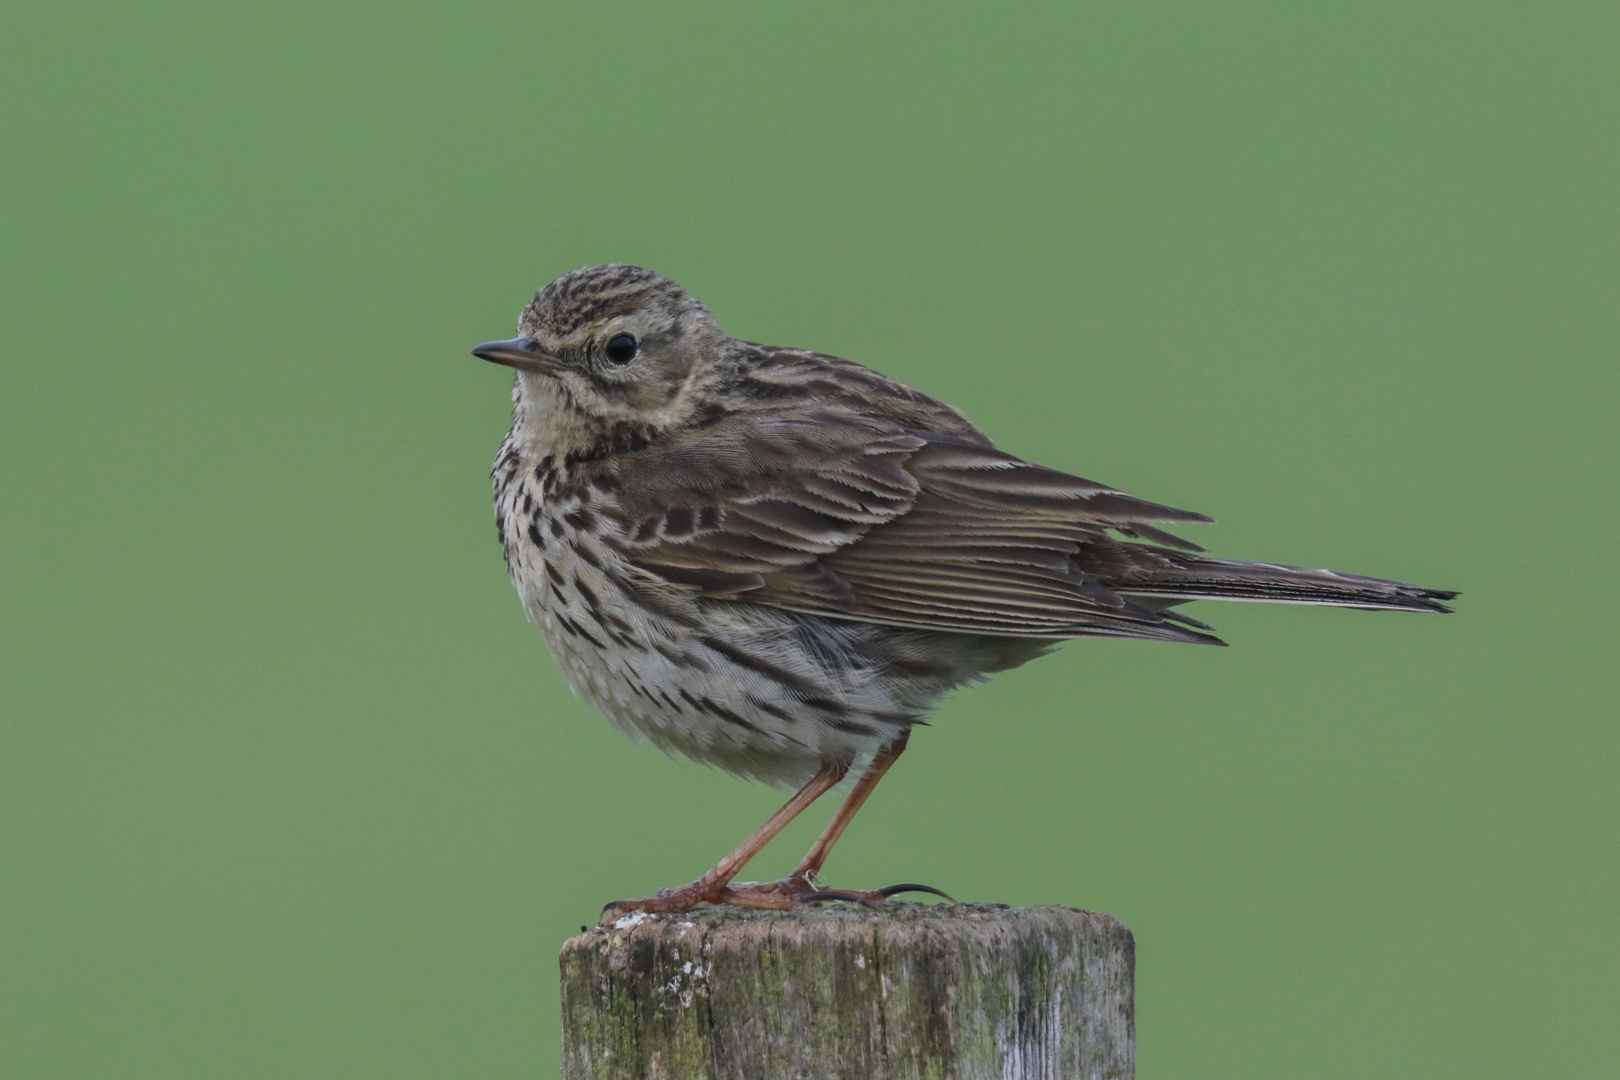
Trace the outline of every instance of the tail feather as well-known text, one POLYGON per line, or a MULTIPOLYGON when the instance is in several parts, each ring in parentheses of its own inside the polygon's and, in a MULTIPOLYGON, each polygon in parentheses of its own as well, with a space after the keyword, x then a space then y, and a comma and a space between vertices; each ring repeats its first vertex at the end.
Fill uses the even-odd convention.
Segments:
POLYGON ((1443 613, 1453 610, 1442 602, 1458 595, 1455 591, 1431 589, 1401 582, 1322 569, 1216 559, 1139 544, 1119 544, 1121 549, 1130 549, 1123 559, 1110 558, 1106 574, 1094 574, 1098 580, 1138 605, 1160 610, 1179 603, 1203 599, 1302 604, 1380 610, 1402 610, 1443 613))

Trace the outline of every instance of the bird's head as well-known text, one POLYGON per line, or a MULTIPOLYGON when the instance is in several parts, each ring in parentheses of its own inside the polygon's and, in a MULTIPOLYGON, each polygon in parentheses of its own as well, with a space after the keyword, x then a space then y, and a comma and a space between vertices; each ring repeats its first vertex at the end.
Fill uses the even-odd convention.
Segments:
POLYGON ((614 264, 571 271, 541 289, 520 315, 518 338, 481 344, 472 351, 480 358, 515 368, 518 373, 514 390, 519 434, 545 453, 581 452, 623 431, 649 436, 684 425, 702 407, 703 391, 727 340, 709 310, 670 280, 642 267, 614 264))

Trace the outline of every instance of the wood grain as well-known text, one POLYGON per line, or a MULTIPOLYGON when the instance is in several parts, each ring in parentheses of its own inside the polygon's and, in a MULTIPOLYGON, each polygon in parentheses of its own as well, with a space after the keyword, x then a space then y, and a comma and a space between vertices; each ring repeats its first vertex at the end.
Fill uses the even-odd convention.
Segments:
POLYGON ((808 911, 773 913, 709 906, 674 915, 631 914, 609 928, 592 929, 566 942, 561 955, 564 1076, 568 1080, 765 1080, 849 1080, 1126 1078, 1134 1076, 1134 942, 1129 930, 1111 916, 1061 907, 894 904, 879 913, 836 903, 808 911))

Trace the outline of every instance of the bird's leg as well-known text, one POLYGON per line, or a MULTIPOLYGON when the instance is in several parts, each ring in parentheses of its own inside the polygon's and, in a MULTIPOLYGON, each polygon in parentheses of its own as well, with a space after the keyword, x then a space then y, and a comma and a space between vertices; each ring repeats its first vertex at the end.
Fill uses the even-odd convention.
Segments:
POLYGON ((831 850, 882 778, 903 752, 909 739, 909 731, 900 735, 876 755, 812 847, 787 879, 811 882, 821 870, 831 850))
POLYGON ((842 899, 875 906, 896 893, 916 891, 929 892, 950 899, 947 894, 928 886, 903 884, 872 891, 841 891, 823 890, 814 882, 831 850, 881 779, 905 749, 910 732, 904 732, 878 752, 810 850, 792 873, 780 881, 761 885, 727 886, 721 894, 721 902, 753 907, 788 909, 806 901, 842 899))
POLYGON ((730 882, 746 863, 800 813, 824 793, 839 783, 849 770, 846 764, 832 764, 824 767, 781 808, 713 868, 688 885, 675 889, 661 890, 656 896, 610 902, 604 907, 600 922, 603 926, 629 911, 663 912, 687 910, 704 901, 715 903, 747 903, 724 898, 730 882))

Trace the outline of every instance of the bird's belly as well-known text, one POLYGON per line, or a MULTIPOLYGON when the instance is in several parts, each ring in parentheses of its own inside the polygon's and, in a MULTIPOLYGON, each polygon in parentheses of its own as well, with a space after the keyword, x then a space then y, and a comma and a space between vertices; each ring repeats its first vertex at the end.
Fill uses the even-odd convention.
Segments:
POLYGON ((531 611, 571 688, 628 733, 645 737, 662 749, 742 775, 782 784, 799 784, 829 761, 850 762, 893 738, 921 714, 900 708, 894 690, 873 677, 832 671, 794 643, 797 617, 756 605, 728 602, 719 613, 702 610, 716 602, 665 596, 670 611, 651 611, 598 568, 585 563, 562 570, 565 585, 545 587, 531 611))
POLYGON ((1006 665, 1006 643, 974 636, 894 628, 800 614, 738 600, 701 598, 626 565, 602 538, 551 527, 566 507, 504 522, 509 570, 529 616, 541 629, 570 687, 621 728, 666 750, 741 775, 783 785, 799 784, 828 762, 849 763, 885 744, 924 716, 947 690, 1006 665))

